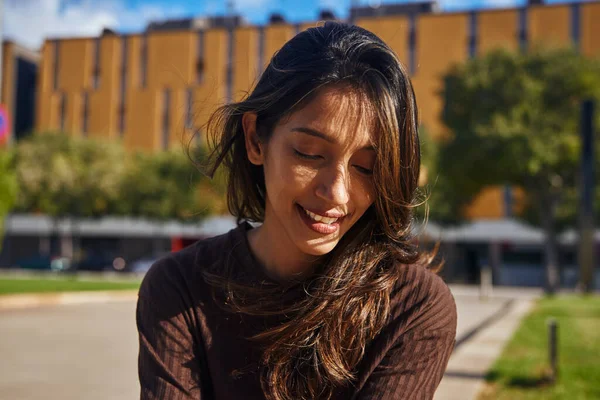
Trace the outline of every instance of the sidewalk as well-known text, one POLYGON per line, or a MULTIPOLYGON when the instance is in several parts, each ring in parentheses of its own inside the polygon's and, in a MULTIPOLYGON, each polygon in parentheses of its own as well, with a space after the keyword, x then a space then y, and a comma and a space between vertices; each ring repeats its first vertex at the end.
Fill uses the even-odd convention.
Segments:
POLYGON ((502 351, 505 345, 519 325, 522 318, 526 315, 533 305, 535 300, 543 293, 541 289, 507 288, 495 288, 487 300, 480 300, 478 287, 459 286, 449 285, 456 299, 459 315, 459 325, 457 331, 457 342, 454 352, 451 357, 444 377, 433 400, 475 400, 485 382, 485 375, 502 351))
POLYGON ((127 301, 137 301, 138 290, 111 290, 109 291, 95 291, 73 292, 40 293, 24 294, 9 294, 0 296, 0 311, 50 306, 80 304, 97 303, 105 303, 127 301))

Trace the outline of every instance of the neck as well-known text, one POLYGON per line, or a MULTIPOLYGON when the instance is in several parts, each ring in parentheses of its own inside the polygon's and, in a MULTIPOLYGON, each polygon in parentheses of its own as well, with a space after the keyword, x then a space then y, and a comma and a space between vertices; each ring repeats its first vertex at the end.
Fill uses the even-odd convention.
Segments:
POLYGON ((270 277, 276 280, 281 280, 300 279, 304 278, 312 273, 319 257, 308 255, 299 251, 293 244, 285 234, 277 234, 274 229, 267 224, 262 225, 249 231, 248 232, 248 239, 251 249, 255 256, 265 269, 266 274, 270 277))

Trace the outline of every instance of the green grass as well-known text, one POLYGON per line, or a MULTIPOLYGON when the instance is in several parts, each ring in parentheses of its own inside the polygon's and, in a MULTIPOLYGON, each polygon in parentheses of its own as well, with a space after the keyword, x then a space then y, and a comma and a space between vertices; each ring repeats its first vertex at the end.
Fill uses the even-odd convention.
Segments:
POLYGON ((581 297, 573 296, 560 296, 553 298, 544 298, 537 303, 534 309, 523 321, 486 378, 488 383, 478 400, 562 399, 567 400, 600 399, 600 296, 581 297), (556 383, 549 382, 550 372, 549 367, 547 321, 551 316, 558 321, 558 346, 559 374, 556 383))
POLYGON ((12 294, 31 293, 68 292, 77 291, 121 290, 134 289, 138 289, 141 281, 124 281, 126 282, 78 280, 74 275, 73 277, 61 277, 45 279, 40 278, 30 279, 22 279, 0 278, 0 295, 12 294))

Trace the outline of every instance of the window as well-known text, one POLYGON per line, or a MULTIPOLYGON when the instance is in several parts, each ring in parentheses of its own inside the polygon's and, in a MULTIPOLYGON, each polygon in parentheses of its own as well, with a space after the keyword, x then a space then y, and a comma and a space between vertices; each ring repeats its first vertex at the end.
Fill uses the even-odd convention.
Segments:
POLYGON ((66 108, 67 106, 67 95, 66 93, 62 93, 60 103, 60 131, 63 132, 65 131, 66 108))
POLYGON ((514 201, 513 191, 511 186, 506 184, 503 188, 504 202, 504 216, 508 218, 512 217, 513 215, 514 201))
POLYGON ((88 132, 88 128, 89 108, 89 93, 85 90, 82 95, 82 132, 84 136, 87 136, 88 132))
POLYGON ((230 102, 233 100, 233 62, 235 41, 234 34, 234 29, 230 27, 228 30, 228 43, 227 64, 226 87, 227 92, 226 95, 227 101, 230 102))
POLYGON ((409 40, 408 46, 409 52, 409 64, 408 66, 410 75, 414 75, 416 72, 416 15, 411 12, 409 20, 409 36, 408 40, 409 40))
POLYGON ((162 128, 162 149, 167 150, 169 146, 170 120, 170 111, 171 93, 170 89, 165 89, 163 93, 162 128))
POLYGON ((189 87, 186 92, 186 109, 185 126, 188 130, 193 128, 193 90, 189 87))
POLYGON ((472 11, 469 15, 469 57, 472 58, 476 56, 477 48, 477 41, 478 21, 476 12, 472 11))
POLYGON ((54 49, 53 70, 53 88, 54 90, 58 90, 59 82, 59 66, 60 68, 59 61, 60 47, 60 43, 57 39, 55 42, 54 40, 54 49))
POLYGON ((128 50, 128 42, 127 37, 123 36, 121 43, 121 68, 120 91, 118 111, 119 117, 119 133, 122 138, 124 136, 125 126, 125 112, 127 80, 127 72, 128 50))
POLYGON ((196 73, 196 83, 201 84, 204 79, 204 31, 199 31, 197 37, 197 50, 196 73))
POLYGON ((257 71, 259 71, 259 75, 263 73, 262 72, 264 68, 264 56, 265 40, 265 36, 264 27, 260 26, 258 30, 258 66, 257 71))
POLYGON ((528 32, 527 15, 527 6, 519 9, 518 19, 519 17, 518 26, 518 32, 519 46, 521 51, 524 52, 527 50, 528 44, 528 35, 527 30, 528 32))
POLYGON ((96 38, 94 45, 94 61, 92 81, 92 85, 93 89, 98 90, 100 83, 100 58, 101 42, 100 38, 96 38))
POLYGON ((141 87, 146 89, 147 81, 147 74, 148 54, 147 35, 143 35, 140 48, 140 66, 141 72, 140 70, 141 87))
POLYGON ((570 8, 571 14, 571 39, 575 48, 580 49, 580 37, 581 33, 580 32, 580 3, 573 3, 570 8))

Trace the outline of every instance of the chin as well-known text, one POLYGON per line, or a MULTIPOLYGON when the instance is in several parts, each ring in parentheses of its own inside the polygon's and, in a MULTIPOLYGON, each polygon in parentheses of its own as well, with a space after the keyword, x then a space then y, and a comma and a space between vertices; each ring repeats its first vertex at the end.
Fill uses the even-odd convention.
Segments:
POLYGON ((339 238, 336 238, 327 240, 319 239, 310 240, 307 242, 302 243, 300 247, 304 253, 314 256, 322 256, 327 254, 331 252, 336 246, 339 242, 339 238))

